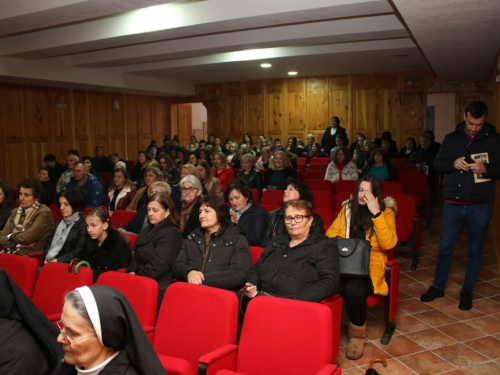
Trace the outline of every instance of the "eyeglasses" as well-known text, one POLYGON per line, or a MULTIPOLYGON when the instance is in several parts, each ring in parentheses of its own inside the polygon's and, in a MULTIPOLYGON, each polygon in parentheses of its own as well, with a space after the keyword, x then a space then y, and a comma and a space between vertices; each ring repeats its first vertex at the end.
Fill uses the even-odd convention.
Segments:
POLYGON ((290 216, 286 216, 284 219, 285 223, 289 224, 292 223, 293 219, 296 223, 300 223, 305 219, 303 218, 308 218, 312 216, 310 215, 297 215, 294 217, 290 216))
POLYGON ((196 190, 198 190, 198 188, 192 187, 186 188, 182 187, 181 190, 181 192, 186 193, 192 193, 196 190))
POLYGON ((61 333, 64 337, 70 344, 70 345, 76 342, 83 340, 92 336, 96 334, 95 332, 86 336, 81 337, 73 340, 68 336, 64 330, 64 326, 62 322, 63 321, 57 321, 56 324, 61 333))

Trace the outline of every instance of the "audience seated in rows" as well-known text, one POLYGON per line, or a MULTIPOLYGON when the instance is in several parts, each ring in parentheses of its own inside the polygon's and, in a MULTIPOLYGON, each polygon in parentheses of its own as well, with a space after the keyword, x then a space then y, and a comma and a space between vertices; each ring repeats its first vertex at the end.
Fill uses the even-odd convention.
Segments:
POLYGON ((274 155, 272 164, 270 168, 266 170, 264 183, 263 190, 267 189, 276 190, 284 190, 286 187, 286 180, 289 178, 297 178, 297 171, 291 166, 290 159, 284 151, 277 151, 274 155))
POLYGON ((325 179, 334 182, 341 180, 358 180, 358 174, 357 167, 354 161, 351 160, 349 149, 345 146, 341 146, 334 153, 330 163, 328 165, 325 175, 325 179))

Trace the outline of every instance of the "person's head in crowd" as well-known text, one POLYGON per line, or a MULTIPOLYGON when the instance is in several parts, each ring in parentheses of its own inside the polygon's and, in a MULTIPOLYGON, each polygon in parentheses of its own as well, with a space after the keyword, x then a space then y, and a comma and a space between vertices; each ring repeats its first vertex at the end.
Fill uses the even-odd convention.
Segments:
POLYGON ((142 165, 140 166, 144 168, 150 160, 152 160, 152 156, 148 153, 144 151, 139 151, 138 156, 138 164, 142 165))
POLYGON ((199 154, 195 151, 190 151, 188 155, 188 160, 189 164, 195 165, 195 166, 197 165, 200 158, 199 154))
POLYGON ((129 176, 128 172, 123 168, 115 168, 113 175, 113 182, 110 188, 110 189, 115 190, 113 189, 120 190, 126 186, 132 187, 132 183, 129 176))
POLYGON ((68 154, 67 159, 66 165, 68 169, 68 170, 72 170, 75 162, 79 161, 79 157, 73 154, 68 154))
POLYGON ((321 146, 318 142, 314 142, 316 143, 313 143, 312 147, 312 151, 314 155, 318 155, 322 154, 321 147, 321 146))
POLYGON ((263 161, 266 162, 270 159, 272 155, 271 150, 269 147, 265 146, 266 147, 262 147, 261 152, 261 156, 263 161))
POLYGON ((212 159, 211 154, 208 148, 201 148, 199 152, 199 156, 201 160, 207 160, 211 165, 212 159))
POLYGON ((210 179, 211 175, 211 168, 209 164, 206 160, 202 160, 198 163, 197 168, 200 178, 200 180, 205 182, 205 183, 210 179))
POLYGON ((364 150, 367 151, 369 150, 372 144, 372 141, 368 138, 364 140, 363 145, 364 150))
POLYGON ((391 144, 389 140, 384 139, 384 140, 381 141, 381 147, 387 151, 388 153, 391 145, 391 144))
POLYGON ((288 148, 292 150, 297 146, 297 138, 294 136, 290 136, 288 139, 288 148))
POLYGON ((176 145, 171 145, 168 150, 168 154, 172 157, 173 160, 176 160, 178 157, 178 146, 176 145))
POLYGON ((285 152, 283 151, 276 151, 274 155, 272 161, 273 159, 273 165, 272 169, 277 170, 281 170, 287 167, 291 167, 291 163, 289 158, 285 152))
POLYGON ((341 121, 340 121, 339 117, 335 116, 332 116, 330 119, 330 126, 334 128, 336 128, 340 125, 341 121))
POLYGON ((412 137, 408 137, 405 141, 405 146, 407 150, 411 150, 416 149, 417 145, 416 144, 416 140, 412 137))
POLYGON ((202 228, 209 233, 211 233, 219 231, 221 227, 230 224, 231 220, 229 210, 227 205, 223 198, 215 195, 207 195, 200 198, 199 218, 202 228))
POLYGON ((157 153, 157 148, 156 144, 150 144, 147 149, 147 153, 148 153, 153 157, 155 157, 157 153))
POLYGON ((157 225, 165 220, 171 225, 178 227, 180 227, 180 220, 179 216, 171 199, 169 195, 165 193, 155 193, 149 197, 149 201, 147 206, 148 216, 149 223, 153 225, 157 225))
POLYGON ((424 133, 420 138, 420 145, 423 150, 428 150, 430 147, 432 143, 432 140, 430 135, 424 133))
POLYGON ((434 142, 435 140, 435 135, 433 131, 431 130, 427 130, 423 133, 431 137, 431 142, 434 142))
POLYGON ((261 149, 263 145, 263 141, 261 139, 257 139, 255 143, 255 145, 257 149, 261 149))
POLYGON ((147 161, 147 168, 158 168, 158 169, 160 168, 160 164, 154 159, 147 161))
POLYGON ((159 158, 160 169, 163 171, 167 171, 171 169, 174 165, 174 162, 170 155, 166 154, 159 158))
POLYGON ((60 195, 58 200, 61 213, 64 218, 68 218, 78 212, 83 212, 85 208, 85 200, 79 188, 73 188, 69 189, 65 189, 60 195))
POLYGON ((225 190, 224 195, 226 200, 231 206, 233 210, 238 211, 244 208, 250 203, 254 203, 253 195, 248 185, 241 179, 237 178, 229 183, 225 190))
POLYGON ((191 142, 192 143, 189 143, 187 148, 188 152, 192 152, 196 150, 196 146, 195 144, 191 142))
POLYGON ((28 178, 20 182, 18 186, 20 206, 26 209, 30 208, 31 206, 41 198, 44 191, 42 186, 38 180, 32 178, 28 178))
POLYGON ((297 146, 305 147, 303 146, 305 146, 303 140, 301 138, 297 138, 297 146))
POLYGON ((174 135, 173 139, 172 140, 173 144, 175 145, 179 145, 180 141, 178 137, 178 135, 174 135))
POLYGON ((253 155, 249 153, 242 155, 241 160, 241 166, 243 170, 247 173, 249 173, 253 168, 254 170, 255 163, 255 159, 253 155))
POLYGON ((266 141, 266 143, 267 147, 268 147, 272 150, 274 146, 274 142, 272 138, 268 138, 266 141))
POLYGON ((214 140, 214 147, 220 147, 222 150, 222 141, 220 137, 215 137, 214 140))
POLYGON ((290 200, 305 200, 311 203, 313 210, 315 206, 313 198, 313 194, 311 190, 307 185, 300 181, 296 179, 292 178, 288 178, 286 181, 286 189, 284 190, 283 203, 287 202, 290 200))
POLYGON ((202 139, 202 141, 201 139, 198 143, 199 147, 198 148, 200 149, 204 147, 206 147, 206 141, 202 139))
POLYGON ((387 164, 389 160, 388 158, 388 154, 386 150, 382 148, 376 148, 371 152, 371 156, 373 159, 376 166, 380 166, 383 164, 387 164))
POLYGON ((197 139, 195 135, 191 135, 190 138, 190 142, 195 144, 197 143, 197 139))
POLYGON ((337 149, 333 155, 332 160, 335 163, 348 163, 351 159, 351 157, 350 152, 348 147, 342 146, 337 149))
POLYGON ((237 152, 237 151, 239 148, 237 142, 233 142, 233 141, 229 143, 229 147, 228 150, 230 155, 232 155, 237 152))
POLYGON ((389 131, 384 131, 381 136, 381 140, 383 141, 384 140, 388 140, 389 142, 392 141, 392 133, 389 131))
POLYGON ((192 175, 201 180, 201 178, 198 170, 196 166, 188 163, 189 164, 184 164, 182 168, 181 167, 180 175, 181 181, 185 176, 192 175))
POLYGON ((96 240, 99 244, 103 243, 108 234, 108 230, 111 225, 111 221, 109 213, 104 207, 97 207, 90 211, 86 216, 86 220, 87 232, 89 236, 92 240, 96 240))
POLYGON ((252 146, 254 144, 252 138, 252 137, 249 133, 245 133, 244 135, 241 143, 244 143, 250 146, 252 146))
POLYGON ((79 157, 79 152, 75 149, 71 149, 68 151, 68 155, 74 155, 78 157, 79 157))
POLYGON ((345 139, 343 135, 344 134, 338 134, 335 138, 335 142, 337 147, 340 147, 345 146, 345 139))
POLYGON ((167 182, 163 181, 156 181, 151 184, 148 188, 148 197, 149 197, 156 193, 165 193, 169 195, 171 195, 171 188, 169 184, 167 182))
POLYGON ((119 168, 127 170, 127 166, 125 162, 121 161, 118 161, 114 166, 115 171, 117 169, 121 169, 119 168))
POLYGON ((104 157, 104 150, 102 146, 96 146, 94 152, 95 158, 98 159, 102 159, 100 158, 104 157))
POLYGON ((189 163, 188 162, 188 155, 189 151, 185 148, 183 147, 179 147, 177 150, 177 157, 179 160, 181 164, 189 163))
POLYGON ((355 137, 357 142, 357 147, 362 148, 363 146, 364 141, 366 138, 366 136, 365 135, 361 133, 357 133, 355 137))
POLYGON ((209 135, 208 140, 208 144, 212 144, 213 145, 215 141, 215 136, 213 135, 209 135))
POLYGON ((281 140, 277 138, 275 139, 274 140, 274 148, 276 149, 280 149, 282 147, 281 142, 281 140))
POLYGON ((117 165, 115 164, 120 161, 120 157, 118 153, 112 153, 109 155, 109 159, 113 165, 117 165))
POLYGON ((257 137, 264 143, 266 140, 265 135, 263 134, 261 134, 257 137))
POLYGON ((74 179, 79 185, 84 182, 87 176, 88 171, 87 167, 83 162, 79 161, 74 163, 73 168, 73 177, 74 179))
POLYGON ((13 201, 10 188, 6 183, 0 182, 0 212, 2 212, 4 208, 9 209, 13 208, 13 201))
POLYGON ((306 140, 307 138, 307 145, 311 147, 314 143, 315 142, 315 138, 313 134, 308 134, 306 140))
POLYGON ((164 181, 164 177, 163 174, 159 168, 155 167, 149 167, 145 169, 144 178, 144 182, 146 186, 150 186, 153 182, 160 181, 164 181))
MULTIPOLYGON (((241 161, 242 156, 248 153, 249 153, 249 151, 245 149, 241 149, 241 148, 237 150, 236 155, 237 153, 237 158, 241 161)), ((237 159, 233 159, 233 161, 235 160, 237 159)))
POLYGON ((47 167, 45 167, 39 169, 37 179, 41 182, 50 181, 51 179, 50 174, 49 176, 49 171, 47 167))
POLYGON ((200 180, 196 176, 192 175, 188 175, 181 179, 180 183, 181 189, 181 198, 184 203, 188 204, 192 203, 199 198, 202 193, 202 186, 200 180))
POLYGON ((92 168, 92 157, 86 155, 81 158, 81 161, 84 165, 87 170, 89 173, 92 168))
POLYGON ((54 168, 55 168, 57 161, 54 155, 52 154, 48 154, 44 156, 43 161, 46 165, 48 167, 53 169, 54 168))
POLYGON ((228 164, 227 163, 225 155, 221 152, 219 152, 214 155, 214 167, 219 170, 222 169, 229 168, 228 164))

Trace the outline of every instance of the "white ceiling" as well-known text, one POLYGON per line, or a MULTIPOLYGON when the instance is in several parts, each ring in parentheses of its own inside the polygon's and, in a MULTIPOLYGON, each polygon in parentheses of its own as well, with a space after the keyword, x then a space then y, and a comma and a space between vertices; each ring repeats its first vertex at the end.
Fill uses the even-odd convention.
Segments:
POLYGON ((290 70, 298 71, 298 76, 337 75, 432 69, 445 82, 482 82, 487 79, 500 47, 500 0, 197 0, 175 1, 161 0, 0 0, 0 81, 100 89, 162 95, 192 95, 196 83, 239 81, 287 77, 290 70), (267 69, 259 67, 262 62, 272 63, 272 67, 267 69))

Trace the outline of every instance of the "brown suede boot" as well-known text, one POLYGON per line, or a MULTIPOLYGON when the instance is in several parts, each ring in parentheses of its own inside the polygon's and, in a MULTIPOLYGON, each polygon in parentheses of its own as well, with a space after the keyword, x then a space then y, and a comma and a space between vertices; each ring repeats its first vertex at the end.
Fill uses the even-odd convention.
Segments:
POLYGON ((348 347, 346 353, 346 358, 352 360, 356 360, 362 357, 363 355, 365 339, 366 323, 362 326, 353 325, 350 321, 348 325, 349 340, 348 347))

